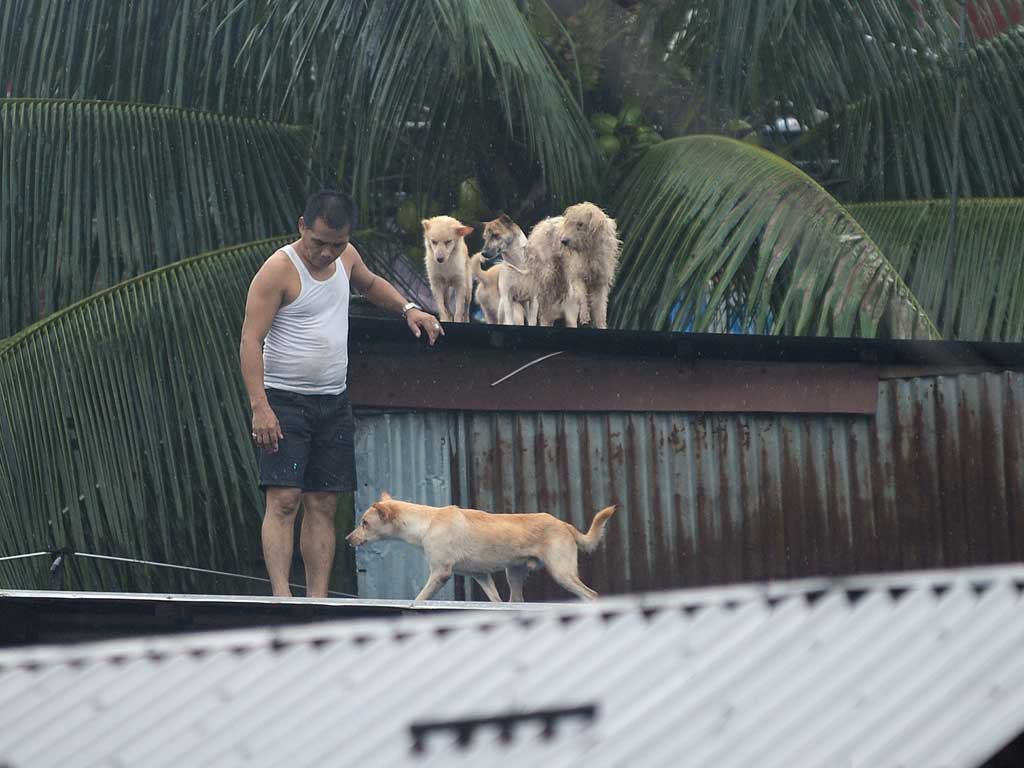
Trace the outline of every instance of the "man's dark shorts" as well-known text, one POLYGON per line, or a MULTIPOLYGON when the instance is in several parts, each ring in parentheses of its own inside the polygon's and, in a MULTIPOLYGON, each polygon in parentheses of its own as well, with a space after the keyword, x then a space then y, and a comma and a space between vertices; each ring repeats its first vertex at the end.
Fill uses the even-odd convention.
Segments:
POLYGON ((273 389, 265 389, 269 404, 277 416, 284 438, 278 441, 278 452, 272 453, 258 449, 260 487, 296 487, 308 491, 354 491, 356 486, 354 447, 354 418, 347 394, 331 395, 308 395, 273 389))

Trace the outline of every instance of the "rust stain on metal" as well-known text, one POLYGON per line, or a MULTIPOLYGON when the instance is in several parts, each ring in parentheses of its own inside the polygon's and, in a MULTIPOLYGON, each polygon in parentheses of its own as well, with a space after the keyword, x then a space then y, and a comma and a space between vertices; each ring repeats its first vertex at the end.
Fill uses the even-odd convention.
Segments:
MULTIPOLYGON (((599 592, 608 593, 770 579, 990 563, 1024 559, 1024 373, 1005 372, 878 382, 878 408, 875 414, 478 412, 454 411, 449 414, 467 444, 452 447, 453 462, 464 464, 469 505, 496 511, 546 511, 585 529, 600 507, 619 504, 600 549, 580 558, 581 573, 599 592)), ((566 594, 545 575, 535 573, 526 584, 531 599, 564 599, 566 594)))

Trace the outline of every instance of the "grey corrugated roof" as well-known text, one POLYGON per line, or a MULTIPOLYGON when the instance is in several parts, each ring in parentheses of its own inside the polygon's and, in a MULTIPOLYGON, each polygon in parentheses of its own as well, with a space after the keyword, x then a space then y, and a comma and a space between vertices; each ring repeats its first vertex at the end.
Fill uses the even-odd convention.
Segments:
POLYGON ((15 767, 61 765, 361 765, 814 766, 855 765, 974 766, 982 763, 1024 730, 1024 566, 1003 567, 707 589, 603 600, 593 605, 553 605, 545 612, 445 614, 405 619, 367 620, 0 652, 0 763, 15 767), (533 721, 515 727, 510 744, 499 741, 495 726, 480 727, 467 748, 454 745, 448 731, 428 735, 422 755, 411 752, 411 724, 585 706, 596 707, 593 720, 568 719, 547 739, 533 721))

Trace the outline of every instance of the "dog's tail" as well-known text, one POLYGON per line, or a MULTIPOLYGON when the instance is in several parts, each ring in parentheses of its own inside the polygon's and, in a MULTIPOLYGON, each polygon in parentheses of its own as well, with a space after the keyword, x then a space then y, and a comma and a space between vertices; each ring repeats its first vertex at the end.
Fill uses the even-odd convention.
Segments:
POLYGON ((482 270, 483 252, 479 252, 470 256, 470 262, 473 275, 479 280, 482 279, 483 268, 482 270))
POLYGON ((603 536, 606 523, 616 511, 616 507, 613 505, 603 509, 596 514, 586 535, 572 526, 571 527, 577 544, 579 548, 588 553, 594 551, 600 542, 603 536))

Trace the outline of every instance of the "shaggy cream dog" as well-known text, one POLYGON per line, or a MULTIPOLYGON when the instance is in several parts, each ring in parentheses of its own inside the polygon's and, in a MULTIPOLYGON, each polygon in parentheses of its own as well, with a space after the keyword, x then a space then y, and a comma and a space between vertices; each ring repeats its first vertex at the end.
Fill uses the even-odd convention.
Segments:
POLYGON ((422 221, 427 275, 441 321, 468 322, 470 301, 472 294, 472 280, 465 237, 473 231, 472 227, 466 226, 456 219, 448 216, 436 216, 422 221))
POLYGON ((597 206, 587 201, 569 207, 565 211, 558 229, 558 236, 565 263, 566 278, 569 286, 566 310, 567 323, 570 314, 578 313, 578 324, 607 328, 608 297, 617 269, 621 244, 617 237, 616 222, 597 206))
POLYGON ((585 202, 568 207, 562 216, 546 219, 535 226, 530 234, 527 247, 535 266, 540 325, 552 325, 556 319, 563 316, 567 326, 590 325, 606 329, 608 297, 617 268, 620 248, 615 221, 593 203, 585 202))
POLYGON ((576 327, 578 314, 566 311, 569 298, 569 285, 566 272, 566 262, 564 250, 560 243, 560 229, 563 217, 550 217, 536 224, 530 232, 526 248, 529 255, 528 292, 536 306, 537 324, 541 326, 552 326, 555 320, 565 317, 567 327, 576 327))

